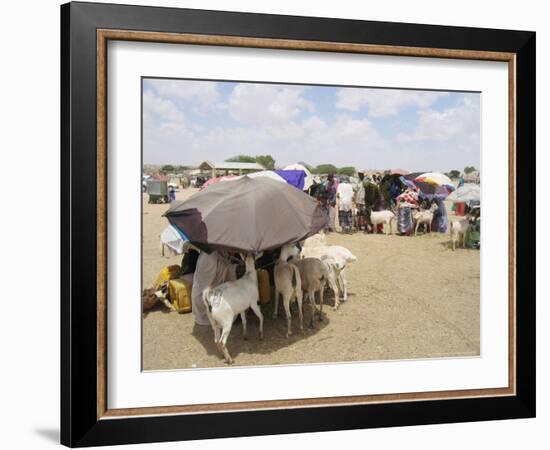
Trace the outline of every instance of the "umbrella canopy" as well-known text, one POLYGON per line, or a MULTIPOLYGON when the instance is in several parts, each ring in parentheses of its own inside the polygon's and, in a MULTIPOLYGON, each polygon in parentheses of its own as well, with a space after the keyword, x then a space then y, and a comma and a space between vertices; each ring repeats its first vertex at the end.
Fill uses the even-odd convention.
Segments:
POLYGON ((420 177, 416 177, 414 181, 404 176, 400 177, 400 181, 409 189, 415 190, 419 195, 420 199, 425 199, 432 200, 436 198, 440 199, 444 199, 454 190, 454 186, 440 185, 432 183, 428 183, 423 181, 419 181, 420 177))
POLYGON ((465 184, 449 195, 447 199, 456 202, 461 202, 480 201, 480 186, 476 184, 465 184))
POLYGON ((451 193, 453 189, 446 185, 436 185, 424 182, 419 181, 415 181, 419 194, 422 199, 426 199, 431 200, 435 198, 444 199, 451 193))
POLYGON ((301 164, 292 164, 287 166, 282 170, 300 170, 304 172, 305 174, 303 190, 308 190, 314 183, 314 178, 310 171, 304 166, 301 164))
POLYGON ((452 190, 456 189, 454 185, 448 176, 438 172, 429 172, 421 175, 415 178, 415 181, 423 182, 437 186, 447 186, 452 190))
POLYGON ((397 168, 395 169, 390 170, 390 174, 394 175, 408 175, 409 173, 410 172, 404 169, 397 168))
POLYGON ((320 208, 315 199, 285 183, 280 183, 268 177, 244 177, 212 185, 207 189, 199 192, 183 202, 174 202, 165 215, 171 224, 186 235, 191 243, 197 247, 208 252, 219 249, 255 252, 276 248, 286 244, 304 239, 324 228, 328 221, 328 214, 320 208))
POLYGON ((167 246, 177 254, 182 254, 185 249, 186 243, 188 240, 184 233, 183 233, 171 225, 169 225, 160 233, 160 239, 161 243, 167 246))
POLYGON ((279 182, 286 182, 286 180, 282 177, 273 171, 260 171, 244 175, 239 176, 235 175, 229 175, 218 177, 211 179, 204 183, 200 190, 217 183, 241 178, 247 176, 251 178, 262 177, 267 177, 279 182))
POLYGON ((237 178, 241 178, 247 176, 251 178, 262 177, 266 177, 278 182, 283 182, 283 183, 287 182, 284 177, 282 177, 274 171, 270 171, 266 170, 267 171, 261 171, 252 173, 245 175, 240 176, 237 178))
POLYGON ((222 181, 226 181, 227 180, 236 178, 236 176, 234 175, 228 175, 224 176, 212 178, 206 181, 198 190, 202 190, 211 185, 216 184, 222 181))

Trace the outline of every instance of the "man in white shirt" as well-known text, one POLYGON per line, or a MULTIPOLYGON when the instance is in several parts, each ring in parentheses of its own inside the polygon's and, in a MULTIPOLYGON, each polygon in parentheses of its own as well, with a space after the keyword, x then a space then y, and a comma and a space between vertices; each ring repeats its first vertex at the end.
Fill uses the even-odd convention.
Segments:
POLYGON ((337 190, 338 205, 339 215, 339 222, 343 232, 346 233, 351 233, 352 225, 352 202, 354 193, 352 185, 349 182, 345 181, 340 183, 337 190))

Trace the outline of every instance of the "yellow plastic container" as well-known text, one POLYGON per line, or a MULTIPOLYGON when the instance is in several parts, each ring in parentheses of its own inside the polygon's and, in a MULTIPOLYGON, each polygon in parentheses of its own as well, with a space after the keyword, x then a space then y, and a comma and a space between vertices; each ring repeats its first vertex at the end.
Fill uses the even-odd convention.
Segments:
POLYGON ((157 290, 166 282, 178 277, 180 270, 180 265, 170 265, 172 266, 167 266, 162 269, 160 273, 159 273, 155 282, 154 289, 157 290))
POLYGON ((264 304, 269 302, 271 298, 271 289, 270 285, 269 274, 267 270, 263 269, 259 269, 257 272, 258 283, 259 297, 260 304, 264 304))
POLYGON ((168 293, 170 302, 175 309, 179 313, 187 313, 192 311, 192 284, 188 281, 182 278, 176 278, 169 281, 168 289, 168 293))

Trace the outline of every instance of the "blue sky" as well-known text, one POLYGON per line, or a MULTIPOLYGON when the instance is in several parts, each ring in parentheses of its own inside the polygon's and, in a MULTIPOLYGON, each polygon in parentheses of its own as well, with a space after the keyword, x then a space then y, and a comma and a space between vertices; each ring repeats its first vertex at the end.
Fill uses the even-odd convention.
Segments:
POLYGON ((359 169, 405 168, 411 171, 463 169, 467 165, 480 166, 480 93, 468 93, 353 87, 344 87, 159 79, 143 79, 143 163, 195 165, 205 160, 217 162, 238 154, 272 154, 278 167, 304 160, 311 165, 331 163, 337 166, 354 166, 359 169))

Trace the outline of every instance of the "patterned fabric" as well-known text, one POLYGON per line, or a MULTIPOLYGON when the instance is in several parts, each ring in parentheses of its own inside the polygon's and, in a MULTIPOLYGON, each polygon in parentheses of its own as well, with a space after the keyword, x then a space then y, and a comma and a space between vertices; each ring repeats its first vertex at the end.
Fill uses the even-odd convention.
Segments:
POLYGON ((357 206, 362 205, 364 206, 365 198, 365 189, 363 181, 359 181, 354 185, 355 197, 355 201, 357 205, 357 206))
POLYGON ((412 228, 412 219, 411 208, 407 207, 400 207, 398 210, 397 219, 397 223, 398 233, 401 234, 410 235, 412 228))
POLYGON ((407 190, 398 196, 396 198, 397 203, 407 203, 413 205, 417 205, 418 207, 419 201, 419 194, 411 189, 407 189, 407 190))
POLYGON ((327 199, 330 206, 333 207, 336 205, 336 198, 337 190, 338 186, 336 181, 334 180, 332 181, 328 181, 327 184, 327 199))
POLYGON ((352 211, 350 210, 346 211, 342 210, 339 210, 339 222, 341 227, 345 230, 351 230, 352 224, 352 211))

